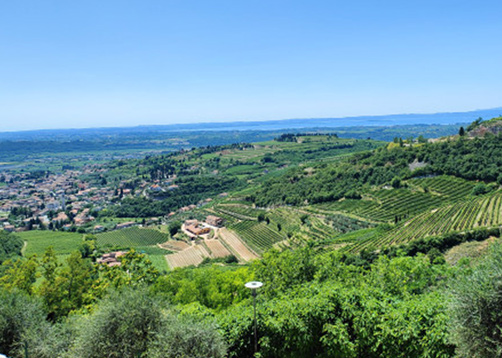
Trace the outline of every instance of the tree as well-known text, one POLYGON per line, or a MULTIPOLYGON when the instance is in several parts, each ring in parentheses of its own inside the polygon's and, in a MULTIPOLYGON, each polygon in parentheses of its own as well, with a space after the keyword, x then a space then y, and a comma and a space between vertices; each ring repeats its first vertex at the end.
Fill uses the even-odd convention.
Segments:
POLYGON ((118 258, 121 264, 120 266, 116 266, 110 267, 106 265, 102 266, 102 279, 109 285, 115 288, 119 288, 123 286, 135 286, 143 284, 151 284, 155 282, 159 276, 159 272, 145 254, 139 253, 132 249, 124 255, 118 258))
POLYGON ((396 177, 394 177, 391 182, 391 186, 396 189, 401 187, 401 182, 400 178, 396 177))
POLYGON ((168 226, 168 229, 171 236, 173 236, 177 234, 181 228, 182 224, 180 223, 182 222, 176 221, 172 223, 168 226))
POLYGON ((91 293, 93 287, 94 281, 93 273, 94 269, 89 259, 83 259, 80 252, 74 252, 67 258, 65 266, 59 266, 53 250, 49 249, 45 254, 42 263, 44 280, 41 285, 40 290, 40 294, 44 300, 49 312, 49 319, 56 321, 66 316, 70 313, 92 303, 95 298, 91 293))
POLYGON ((133 289, 129 288, 119 291, 115 291, 107 298, 99 302, 97 309, 90 317, 82 317, 79 327, 77 339, 73 351, 75 357, 88 358, 102 358, 104 352, 110 357, 134 358, 139 356, 146 357, 164 357, 168 358, 181 357, 200 357, 217 358, 225 356, 225 347, 222 340, 215 327, 186 317, 181 320, 177 318, 169 304, 159 296, 153 294, 144 287, 133 289))
MULTIPOLYGON (((40 301, 21 292, 16 290, 9 292, 0 288, 0 352, 9 356, 14 356, 17 347, 22 343, 24 337, 28 330, 37 329, 45 323, 45 313, 40 301)), ((15 355, 17 357, 21 355, 15 355)))
POLYGON ((417 139, 418 143, 427 143, 427 139, 422 135, 419 135, 417 139))
POLYGON ((463 127, 461 126, 459 130, 459 136, 463 136, 465 135, 465 131, 463 127))
POLYGON ((502 248, 501 244, 495 244, 489 256, 470 272, 460 277, 451 284, 452 297, 450 307, 451 323, 450 327, 453 341, 457 346, 460 357, 476 357, 481 358, 500 357, 502 350, 502 248))
POLYGON ((22 258, 14 259, 9 259, 2 264, 3 271, 3 276, 0 277, 0 286, 12 291, 17 289, 25 292, 29 294, 33 294, 33 287, 38 275, 37 269, 39 264, 36 255, 33 255, 27 259, 22 258))
POLYGON ((13 234, 8 233, 2 230, 0 233, 0 264, 7 259, 17 256, 21 256, 21 250, 23 246, 23 240, 17 236, 13 234))

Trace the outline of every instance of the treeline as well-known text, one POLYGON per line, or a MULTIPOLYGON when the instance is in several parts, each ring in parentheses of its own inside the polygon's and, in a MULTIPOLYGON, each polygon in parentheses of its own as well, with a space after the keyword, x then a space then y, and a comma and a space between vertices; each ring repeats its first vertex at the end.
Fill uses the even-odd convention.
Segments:
POLYGON ((223 192, 233 190, 246 184, 236 177, 220 176, 212 176, 196 176, 180 177, 176 182, 179 188, 162 192, 152 193, 153 198, 137 197, 124 198, 120 204, 110 207, 107 213, 120 217, 141 217, 160 216, 165 215, 182 207, 197 203, 200 201, 219 194, 223 192))
POLYGON ((311 204, 337 200, 346 197, 358 197, 357 194, 374 185, 391 184, 397 186, 401 180, 433 174, 439 175, 443 174, 456 176, 470 180, 479 180, 489 182, 496 181, 502 185, 502 141, 499 136, 488 135, 484 138, 464 139, 404 147, 380 148, 374 151, 354 155, 345 161, 328 164, 324 163, 314 166, 314 173, 307 172, 301 168, 296 168, 291 170, 283 176, 270 179, 250 199, 260 206, 266 206, 276 204, 301 205, 306 202, 311 204), (425 166, 411 171, 408 165, 415 161, 424 162, 425 166))
POLYGON ((295 133, 297 134, 289 133, 285 133, 273 139, 276 141, 281 142, 296 142, 298 141, 298 137, 311 136, 326 136, 329 138, 338 138, 338 135, 335 133, 324 133, 313 132, 309 133, 295 133))

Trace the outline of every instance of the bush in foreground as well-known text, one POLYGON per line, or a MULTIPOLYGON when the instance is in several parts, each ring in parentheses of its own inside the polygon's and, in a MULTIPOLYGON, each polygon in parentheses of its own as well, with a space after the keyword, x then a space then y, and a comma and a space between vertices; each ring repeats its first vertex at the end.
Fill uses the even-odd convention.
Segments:
POLYGON ((457 347, 457 352, 460 357, 468 357, 487 358, 502 357, 502 244, 493 245, 491 253, 485 260, 471 271, 457 279, 452 285, 452 298, 450 306, 451 316, 451 328, 452 338, 457 347))

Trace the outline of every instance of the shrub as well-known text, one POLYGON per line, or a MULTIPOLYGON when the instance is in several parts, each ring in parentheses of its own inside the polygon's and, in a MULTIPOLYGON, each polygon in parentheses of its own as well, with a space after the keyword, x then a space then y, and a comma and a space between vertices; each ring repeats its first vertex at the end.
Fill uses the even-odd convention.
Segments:
POLYGON ((24 342, 27 332, 31 330, 36 330, 45 323, 45 314, 41 302, 30 297, 23 293, 15 291, 9 292, 0 289, 0 352, 9 356, 16 357, 21 357, 21 355, 17 354, 17 350, 24 342))
POLYGON ((450 328, 453 342, 457 345, 459 357, 471 357, 485 358, 502 357, 502 246, 498 244, 493 247, 489 257, 471 271, 455 280, 451 286, 452 290, 452 297, 450 305, 451 324, 450 328))
POLYGON ((105 352, 107 357, 135 358, 139 356, 144 357, 209 357, 223 357, 226 353, 222 340, 215 329, 207 327, 205 323, 198 323, 190 321, 190 316, 181 322, 164 299, 141 287, 134 290, 129 288, 122 291, 114 292, 107 298, 100 302, 95 312, 90 317, 82 317, 79 325, 78 334, 72 353, 74 357, 85 358, 102 358, 105 352))

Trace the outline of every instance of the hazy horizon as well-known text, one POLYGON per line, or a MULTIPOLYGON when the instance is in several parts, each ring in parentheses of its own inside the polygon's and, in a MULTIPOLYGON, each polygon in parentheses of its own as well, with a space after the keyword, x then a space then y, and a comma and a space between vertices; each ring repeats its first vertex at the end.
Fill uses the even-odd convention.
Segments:
POLYGON ((4 131, 0 130, 4 134, 21 132, 88 130, 99 130, 130 129, 146 127, 159 127, 166 128, 173 127, 172 131, 181 130, 217 130, 221 128, 224 130, 259 130, 260 124, 263 124, 263 130, 287 129, 286 125, 290 123, 296 123, 290 129, 295 129, 319 127, 329 128, 359 126, 385 126, 417 124, 457 124, 469 122, 483 115, 489 114, 490 118, 486 117, 482 119, 489 119, 493 116, 498 116, 502 114, 502 107, 493 107, 495 108, 479 109, 461 112, 454 111, 446 112, 424 113, 397 113, 377 115, 367 115, 340 117, 306 118, 294 118, 263 120, 219 121, 183 122, 160 124, 151 124, 147 123, 135 125, 79 127, 37 128, 22 130, 10 130, 4 131), (404 117, 408 121, 401 123, 395 123, 396 119, 403 119, 404 117), (340 121, 338 124, 331 121, 340 121), (204 127, 197 128, 199 125, 204 127), (439 119, 446 116, 446 118, 439 119))

